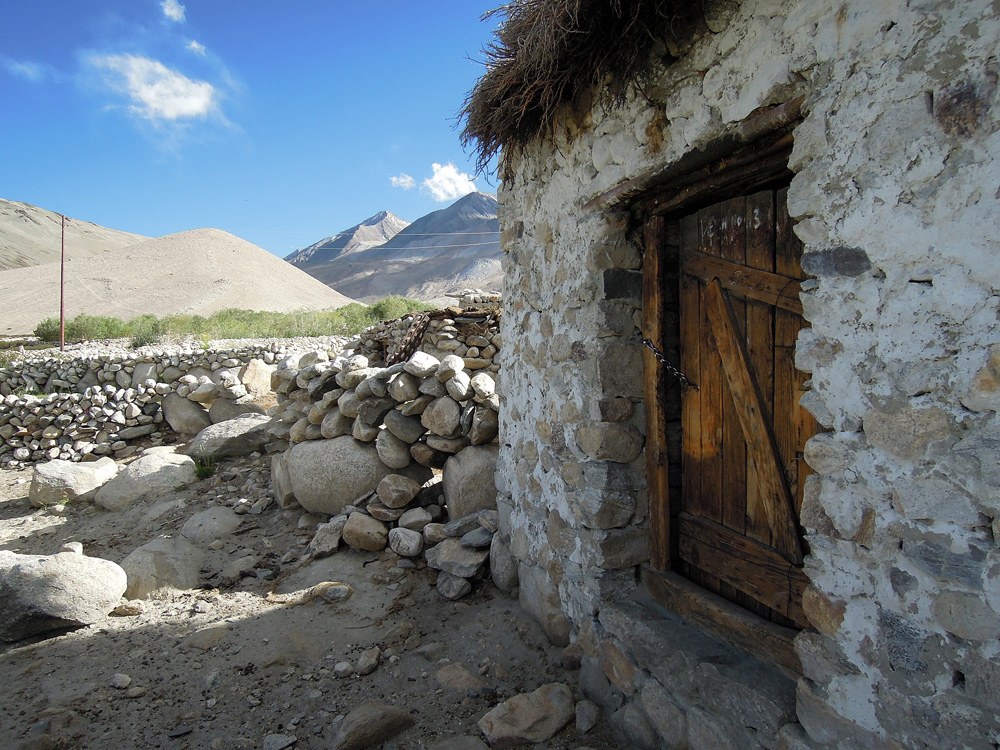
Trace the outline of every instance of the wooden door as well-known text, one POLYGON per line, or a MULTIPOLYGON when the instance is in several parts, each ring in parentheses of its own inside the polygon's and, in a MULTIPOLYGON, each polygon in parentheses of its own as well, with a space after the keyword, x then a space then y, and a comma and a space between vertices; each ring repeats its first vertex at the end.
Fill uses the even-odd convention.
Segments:
POLYGON ((801 594, 808 581, 802 573, 803 542, 798 522, 804 480, 809 469, 801 459, 804 443, 818 429, 811 415, 799 406, 805 376, 794 369, 794 349, 797 333, 805 324, 799 299, 801 243, 791 231, 783 190, 766 190, 720 202, 683 217, 678 222, 680 270, 680 368, 699 388, 684 390, 681 409, 682 473, 679 508, 675 508, 675 570, 704 588, 778 624, 801 627, 808 624, 801 608, 801 594))

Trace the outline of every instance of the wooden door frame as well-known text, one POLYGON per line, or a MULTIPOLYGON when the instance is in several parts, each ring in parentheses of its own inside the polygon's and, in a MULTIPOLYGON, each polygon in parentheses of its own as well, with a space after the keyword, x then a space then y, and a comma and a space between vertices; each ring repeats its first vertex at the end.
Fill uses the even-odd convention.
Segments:
MULTIPOLYGON (((643 353, 647 435, 646 454, 650 517, 651 565, 642 572, 643 584, 656 602, 725 641, 769 663, 793 678, 801 675, 801 665, 791 643, 799 631, 769 621, 700 587, 672 570, 677 544, 672 538, 668 456, 667 396, 674 384, 663 379, 654 352, 646 348, 643 353)), ((642 321, 644 334, 659 350, 665 349, 667 338, 663 325, 667 299, 663 292, 669 269, 667 258, 669 220, 724 199, 787 183, 793 174, 786 168, 792 145, 791 132, 778 132, 752 146, 669 184, 647 190, 634 201, 636 215, 642 220, 644 244, 642 321)), ((781 290, 774 304, 801 309, 797 296, 781 290)), ((733 289, 739 278, 721 284, 733 289)))

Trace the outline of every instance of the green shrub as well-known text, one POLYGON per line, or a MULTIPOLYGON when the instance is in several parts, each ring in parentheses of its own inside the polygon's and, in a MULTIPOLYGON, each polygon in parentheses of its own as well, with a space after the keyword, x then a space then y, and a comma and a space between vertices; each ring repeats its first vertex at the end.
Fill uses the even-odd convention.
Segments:
MULTIPOLYGON (((219 311, 206 318, 198 315, 178 314, 159 319, 150 314, 139 316, 125 324, 118 318, 80 315, 66 323, 66 340, 72 342, 118 338, 130 338, 133 347, 156 343, 166 336, 181 338, 189 336, 198 337, 204 344, 213 339, 281 338, 316 337, 334 335, 354 335, 382 320, 396 319, 416 311, 430 309, 426 304, 399 296, 390 296, 370 306, 354 303, 332 311, 258 312, 231 308, 219 311)), ((39 323, 34 332, 41 340, 52 343, 59 341, 59 319, 50 318, 39 323)))
POLYGON ((37 325, 33 331, 34 335, 43 341, 48 342, 58 342, 60 339, 60 320, 57 318, 46 318, 37 325))
POLYGON ((124 322, 117 318, 81 314, 66 322, 66 340, 75 342, 124 338, 129 334, 124 322))
POLYGON ((135 318, 129 321, 126 327, 131 337, 130 344, 132 348, 136 348, 156 343, 161 339, 164 328, 164 324, 152 314, 146 314, 135 318))
POLYGON ((215 473, 217 466, 215 459, 211 458, 200 458, 195 460, 196 472, 197 479, 204 479, 210 477, 215 473))
POLYGON ((371 306, 372 312, 378 320, 392 320, 400 318, 412 312, 429 309, 428 306, 423 303, 400 296, 395 295, 384 298, 371 306))

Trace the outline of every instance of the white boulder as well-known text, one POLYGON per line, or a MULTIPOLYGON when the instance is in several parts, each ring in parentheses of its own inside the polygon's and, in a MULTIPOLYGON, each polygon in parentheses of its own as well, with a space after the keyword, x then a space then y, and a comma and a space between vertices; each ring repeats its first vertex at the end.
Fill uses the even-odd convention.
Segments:
POLYGON ((108 456, 93 462, 75 462, 56 459, 46 463, 36 464, 29 491, 29 499, 33 507, 41 507, 58 504, 64 504, 70 501, 91 499, 103 485, 118 473, 118 465, 108 456))

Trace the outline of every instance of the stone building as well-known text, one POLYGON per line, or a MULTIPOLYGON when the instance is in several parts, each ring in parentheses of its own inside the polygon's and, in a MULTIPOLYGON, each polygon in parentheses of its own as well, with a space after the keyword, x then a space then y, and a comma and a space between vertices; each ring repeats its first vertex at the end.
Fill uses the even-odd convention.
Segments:
POLYGON ((465 134, 486 159, 500 152, 502 229, 506 271, 501 360, 501 450, 497 478, 502 537, 519 565, 520 598, 557 642, 582 650, 581 684, 635 746, 647 748, 997 748, 1000 744, 1000 240, 999 5, 989 0, 751 0, 696 3, 524 0, 510 4, 488 67, 465 107, 465 134))

